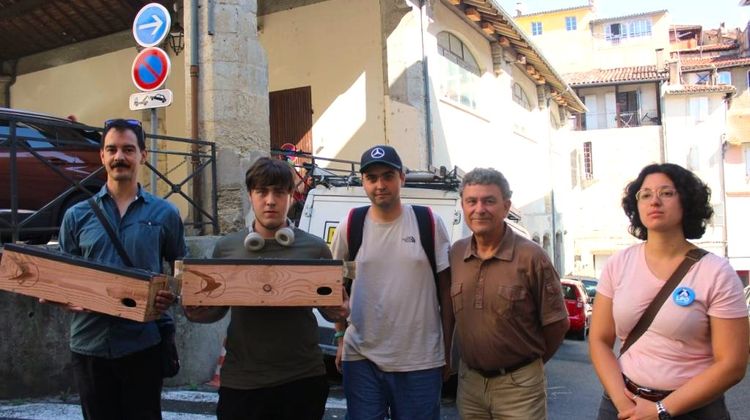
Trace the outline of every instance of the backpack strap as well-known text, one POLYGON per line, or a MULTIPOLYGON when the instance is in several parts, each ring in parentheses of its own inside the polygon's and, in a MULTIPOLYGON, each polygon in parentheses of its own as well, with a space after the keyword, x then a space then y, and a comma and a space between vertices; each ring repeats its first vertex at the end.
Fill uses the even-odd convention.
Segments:
POLYGON ((348 257, 349 261, 354 261, 362 243, 365 218, 370 206, 364 206, 351 209, 348 216, 347 231, 348 257))
POLYGON ((430 208, 425 206, 412 205, 417 221, 421 244, 428 258, 434 276, 437 282, 437 271, 435 251, 435 224, 434 217, 430 208))

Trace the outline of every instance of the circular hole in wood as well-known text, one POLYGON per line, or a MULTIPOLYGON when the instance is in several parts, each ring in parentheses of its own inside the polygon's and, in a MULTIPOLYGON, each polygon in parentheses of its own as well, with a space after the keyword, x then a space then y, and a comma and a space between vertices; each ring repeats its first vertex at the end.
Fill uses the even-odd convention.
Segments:
POLYGON ((331 294, 332 292, 332 288, 323 286, 325 287, 320 287, 317 289, 317 293, 320 295, 326 296, 331 294))
POLYGON ((123 298, 122 301, 121 301, 124 306, 132 308, 136 307, 136 303, 134 299, 130 298, 123 298))

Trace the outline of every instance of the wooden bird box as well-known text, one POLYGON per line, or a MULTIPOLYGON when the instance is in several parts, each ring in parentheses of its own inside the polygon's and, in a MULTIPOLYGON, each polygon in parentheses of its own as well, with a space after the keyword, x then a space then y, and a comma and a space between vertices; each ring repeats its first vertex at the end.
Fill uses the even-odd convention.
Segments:
POLYGON ((340 306, 343 302, 343 279, 345 266, 342 260, 295 260, 273 259, 239 260, 227 259, 186 259, 176 263, 176 274, 182 281, 182 304, 191 306, 340 306))
POLYGON ((155 296, 158 290, 168 289, 168 276, 138 269, 116 268, 82 258, 44 249, 39 247, 5 244, 0 263, 0 289, 15 293, 80 307, 92 311, 142 322, 154 320, 160 316, 154 308, 155 296))

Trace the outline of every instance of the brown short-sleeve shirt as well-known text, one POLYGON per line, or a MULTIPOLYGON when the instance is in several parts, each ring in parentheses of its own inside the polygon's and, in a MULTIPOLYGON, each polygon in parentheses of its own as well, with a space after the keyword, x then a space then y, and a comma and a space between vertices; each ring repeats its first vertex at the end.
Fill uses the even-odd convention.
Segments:
POLYGON ((566 318, 568 314, 564 302, 559 277, 543 249, 533 242, 517 234, 507 224, 499 249, 493 257, 483 260, 478 257, 473 236, 457 241, 452 247, 450 253, 450 263, 452 275, 451 292, 462 359, 472 368, 490 370, 512 367, 542 356, 545 351, 545 343, 542 331, 543 327, 566 318))

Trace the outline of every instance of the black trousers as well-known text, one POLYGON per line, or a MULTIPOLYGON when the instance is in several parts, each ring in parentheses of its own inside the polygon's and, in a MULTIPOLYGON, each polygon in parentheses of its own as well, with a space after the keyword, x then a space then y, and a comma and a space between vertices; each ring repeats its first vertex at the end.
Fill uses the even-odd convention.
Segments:
POLYGON ((79 391, 84 420, 162 420, 160 403, 162 386, 160 349, 158 345, 117 359, 108 359, 72 353, 72 364, 75 383, 79 391))
POLYGON ((306 378, 273 387, 250 390, 241 390, 220 386, 217 413, 217 420, 320 420, 324 415, 329 386, 325 375, 316 377, 306 378))
MULTIPOLYGON (((685 414, 672 417, 675 420, 730 420, 730 415, 726 407, 723 395, 712 402, 702 407, 685 414)), ((599 409, 597 420, 617 420, 617 416, 618 412, 611 399, 605 394, 602 398, 599 409)))

